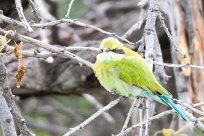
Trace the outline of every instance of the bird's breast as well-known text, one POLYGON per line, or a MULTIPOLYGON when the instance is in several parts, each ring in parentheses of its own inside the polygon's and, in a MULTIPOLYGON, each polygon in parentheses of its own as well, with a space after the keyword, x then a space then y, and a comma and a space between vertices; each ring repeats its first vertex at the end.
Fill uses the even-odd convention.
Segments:
POLYGON ((110 52, 104 52, 97 55, 97 61, 103 63, 107 63, 119 61, 124 57, 124 54, 118 54, 110 52))
POLYGON ((118 73, 114 67, 114 65, 110 65, 113 63, 105 63, 97 62, 95 65, 94 70, 95 68, 95 74, 99 81, 102 86, 108 91, 114 94, 118 94, 123 96, 128 97, 131 95, 132 86, 130 85, 129 85, 119 78, 119 77, 118 73))

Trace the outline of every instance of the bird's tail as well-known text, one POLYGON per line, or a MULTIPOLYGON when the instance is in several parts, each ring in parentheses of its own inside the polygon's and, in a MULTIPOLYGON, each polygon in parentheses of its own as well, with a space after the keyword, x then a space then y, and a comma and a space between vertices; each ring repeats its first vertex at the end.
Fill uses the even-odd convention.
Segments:
POLYGON ((183 113, 183 111, 170 100, 166 97, 164 96, 159 96, 161 100, 173 109, 185 120, 188 122, 191 122, 187 116, 186 117, 185 113, 183 113))

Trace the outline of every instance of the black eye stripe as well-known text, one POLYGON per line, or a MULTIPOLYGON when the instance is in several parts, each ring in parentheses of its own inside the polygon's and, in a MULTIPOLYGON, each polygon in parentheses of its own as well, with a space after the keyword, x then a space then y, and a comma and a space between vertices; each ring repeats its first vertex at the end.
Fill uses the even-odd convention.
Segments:
POLYGON ((102 53, 104 51, 101 49, 100 48, 99 53, 102 53))
POLYGON ((119 54, 124 54, 124 51, 121 49, 113 49, 112 52, 119 54))

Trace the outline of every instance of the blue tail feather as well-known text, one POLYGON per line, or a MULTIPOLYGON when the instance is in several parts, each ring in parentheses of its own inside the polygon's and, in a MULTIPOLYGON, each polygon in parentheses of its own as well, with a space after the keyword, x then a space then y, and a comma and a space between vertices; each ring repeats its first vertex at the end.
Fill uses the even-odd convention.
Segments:
POLYGON ((184 111, 180 111, 182 110, 178 107, 170 100, 164 96, 159 96, 162 101, 168 105, 178 113, 182 118, 188 122, 191 122, 187 116, 182 112, 184 111))

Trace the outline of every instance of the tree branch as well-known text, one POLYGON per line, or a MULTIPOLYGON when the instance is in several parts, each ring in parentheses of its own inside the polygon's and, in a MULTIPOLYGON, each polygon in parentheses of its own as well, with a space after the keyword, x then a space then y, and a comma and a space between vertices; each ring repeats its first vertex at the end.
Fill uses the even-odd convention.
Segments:
POLYGON ((1 81, 0 82, 1 86, 0 84, 1 88, 0 86, 0 120, 3 133, 4 136, 17 136, 16 131, 14 124, 14 121, 11 113, 6 102, 4 97, 3 96, 2 82, 4 82, 1 80, 5 80, 1 77, 3 73, 1 73, 0 78, 1 81))
MULTIPOLYGON (((65 50, 63 49, 65 48, 59 48, 54 46, 47 43, 42 42, 38 40, 32 38, 19 34, 16 32, 12 32, 7 34, 7 37, 9 37, 14 40, 18 40, 26 42, 32 44, 36 45, 50 51, 54 53, 57 53, 58 56, 65 58, 70 58, 82 63, 86 65, 91 68, 94 67, 92 66, 94 65, 89 62, 77 56, 72 53, 65 50)), ((0 29, 0 34, 4 35, 8 32, 1 28, 0 29)))
POLYGON ((67 12, 65 16, 65 18, 69 18, 71 8, 73 4, 74 0, 71 0, 68 6, 68 8, 67 12))
POLYGON ((137 102, 138 99, 135 99, 133 102, 131 107, 128 113, 124 124, 122 128, 120 133, 117 135, 122 136, 124 136, 124 132, 127 128, 128 124, 133 112, 133 110, 137 105, 136 106, 137 102))
POLYGON ((40 16, 38 11, 33 1, 34 0, 28 0, 30 5, 31 5, 31 6, 33 10, 33 12, 36 16, 38 20, 39 23, 42 19, 40 16))
POLYGON ((3 81, 2 79, 2 83, 3 95, 6 101, 8 106, 11 110, 11 112, 17 125, 20 130, 20 134, 23 136, 33 136, 33 135, 27 127, 25 119, 24 119, 16 105, 14 98, 15 97, 12 93, 8 82, 6 68, 4 63, 1 57, 0 58, 1 75, 2 74, 1 76, 3 80, 4 79, 3 81))
POLYGON ((70 131, 69 131, 65 134, 62 136, 69 136, 75 132, 80 129, 82 129, 96 118, 102 114, 107 111, 120 102, 122 97, 120 97, 115 100, 111 102, 107 105, 95 113, 79 125, 73 128, 72 127, 70 131))
POLYGON ((23 9, 21 0, 15 0, 16 8, 17 11, 20 19, 23 24, 23 25, 28 32, 35 32, 33 30, 28 23, 23 12, 23 9))

